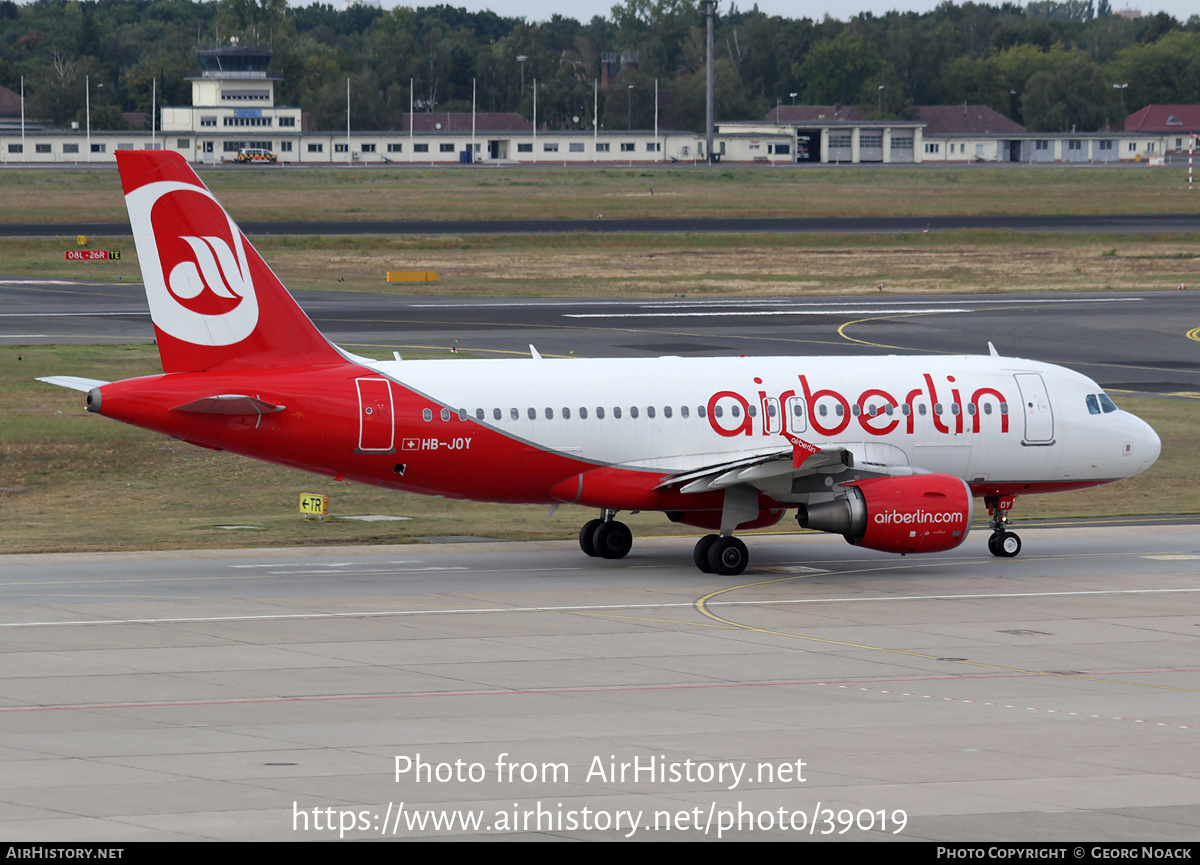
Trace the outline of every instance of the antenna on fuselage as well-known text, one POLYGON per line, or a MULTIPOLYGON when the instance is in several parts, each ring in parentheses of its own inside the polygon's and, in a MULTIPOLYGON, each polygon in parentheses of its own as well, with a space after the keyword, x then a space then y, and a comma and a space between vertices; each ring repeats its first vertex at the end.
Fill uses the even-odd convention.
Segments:
POLYGON ((528 345, 531 353, 532 358, 536 360, 542 360, 541 356, 532 343, 528 345))
POLYGON ((993 357, 998 357, 1000 356, 992 342, 988 340, 989 355, 993 357))

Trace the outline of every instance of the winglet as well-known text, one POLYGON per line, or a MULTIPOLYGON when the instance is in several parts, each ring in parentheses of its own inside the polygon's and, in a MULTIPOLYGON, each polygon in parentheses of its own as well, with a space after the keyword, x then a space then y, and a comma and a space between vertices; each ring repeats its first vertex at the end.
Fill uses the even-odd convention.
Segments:
POLYGON ((793 468, 800 468, 805 461, 814 454, 820 451, 819 447, 807 442, 790 432, 785 431, 781 434, 792 444, 793 450, 793 457, 792 464, 793 468))

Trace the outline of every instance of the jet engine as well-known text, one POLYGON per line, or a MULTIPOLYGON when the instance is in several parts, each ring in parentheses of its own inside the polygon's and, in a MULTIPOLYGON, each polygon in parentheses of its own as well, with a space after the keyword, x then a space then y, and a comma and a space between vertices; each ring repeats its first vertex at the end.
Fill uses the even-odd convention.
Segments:
POLYGON ((802 506, 798 509, 797 520, 802 527, 843 535, 850 544, 893 553, 939 552, 959 546, 968 534, 973 508, 973 498, 967 484, 959 478, 944 474, 925 474, 902 477, 873 478, 847 482, 833 500, 802 506))

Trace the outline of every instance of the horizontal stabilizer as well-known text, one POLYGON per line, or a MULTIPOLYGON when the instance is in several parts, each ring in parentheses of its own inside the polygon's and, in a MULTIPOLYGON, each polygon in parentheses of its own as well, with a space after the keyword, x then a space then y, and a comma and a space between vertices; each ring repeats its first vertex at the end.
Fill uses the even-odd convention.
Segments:
POLYGON ((285 406, 273 404, 249 395, 225 394, 201 398, 177 407, 171 410, 216 415, 260 415, 283 411, 285 406))
POLYGON ((87 392, 97 387, 109 384, 108 381, 72 376, 49 376, 47 377, 39 377, 37 380, 61 387, 67 388, 83 392, 87 392))

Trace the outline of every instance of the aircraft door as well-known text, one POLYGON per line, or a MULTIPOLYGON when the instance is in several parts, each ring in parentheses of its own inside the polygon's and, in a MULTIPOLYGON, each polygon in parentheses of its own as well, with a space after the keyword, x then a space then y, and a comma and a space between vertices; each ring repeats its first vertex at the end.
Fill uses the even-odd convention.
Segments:
POLYGON ((390 382, 383 378, 357 378, 356 382, 359 407, 359 436, 357 453, 394 453, 394 412, 390 382))
POLYGON ((785 421, 782 415, 780 401, 776 398, 766 397, 761 399, 763 416, 762 421, 764 435, 779 434, 783 430, 785 421))
POLYGON ((807 432, 808 427, 804 401, 800 396, 790 396, 784 402, 783 411, 787 430, 795 434, 807 432))
POLYGON ((1054 428, 1053 413, 1047 390, 1040 374, 1015 374, 1015 378, 1021 394, 1025 425, 1024 444, 1051 445, 1054 441, 1054 428))

